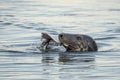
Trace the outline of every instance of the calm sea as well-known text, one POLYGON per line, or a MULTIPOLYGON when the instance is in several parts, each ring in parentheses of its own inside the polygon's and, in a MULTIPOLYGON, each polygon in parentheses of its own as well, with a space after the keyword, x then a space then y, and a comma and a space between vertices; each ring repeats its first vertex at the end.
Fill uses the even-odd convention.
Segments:
POLYGON ((120 80, 120 0, 0 0, 0 80, 120 80), (46 32, 52 35, 57 35, 62 32, 69 33, 85 34, 90 36, 94 38, 98 45, 99 51, 97 52, 89 52, 85 53, 73 52, 75 53, 69 52, 44 52, 40 51, 39 47, 41 42, 41 32, 46 32))

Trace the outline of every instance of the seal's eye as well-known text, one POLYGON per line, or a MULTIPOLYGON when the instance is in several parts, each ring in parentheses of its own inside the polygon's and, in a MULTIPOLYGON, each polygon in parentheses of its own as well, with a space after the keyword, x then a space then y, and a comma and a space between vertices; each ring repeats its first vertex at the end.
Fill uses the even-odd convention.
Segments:
POLYGON ((60 38, 63 38, 63 36, 64 35, 60 34, 60 38))

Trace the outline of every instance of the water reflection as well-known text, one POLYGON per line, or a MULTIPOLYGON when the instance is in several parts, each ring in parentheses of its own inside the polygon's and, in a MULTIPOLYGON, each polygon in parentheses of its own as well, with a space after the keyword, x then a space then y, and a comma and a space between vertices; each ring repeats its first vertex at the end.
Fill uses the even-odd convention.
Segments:
POLYGON ((56 71, 56 74, 62 74, 59 76, 63 76, 59 78, 63 80, 67 78, 68 80, 70 76, 71 77, 70 75, 73 74, 72 77, 74 74, 74 76, 83 75, 83 76, 91 74, 91 73, 96 66, 94 65, 96 65, 95 62, 95 53, 78 53, 74 52, 76 53, 71 52, 71 53, 64 52, 62 53, 43 53, 42 56, 42 63, 46 65, 47 65, 47 69, 45 70, 50 70, 52 67, 52 72, 55 74, 56 71), (49 69, 48 67, 49 65, 49 69), (78 75, 75 75, 76 74, 78 75))
POLYGON ((42 56, 42 63, 52 63, 56 62, 56 58, 58 57, 54 56, 59 54, 46 53, 43 53, 42 56))
POLYGON ((43 53, 42 56, 42 62, 45 63, 55 63, 56 62, 66 64, 73 64, 77 63, 77 64, 81 62, 94 62, 95 60, 95 54, 93 53, 78 53, 74 52, 76 53, 72 52, 70 53, 64 52, 62 53, 43 53))
POLYGON ((61 62, 65 62, 63 63, 68 62, 88 62, 95 61, 95 57, 94 56, 96 55, 89 53, 60 53, 59 56, 59 61, 61 62))

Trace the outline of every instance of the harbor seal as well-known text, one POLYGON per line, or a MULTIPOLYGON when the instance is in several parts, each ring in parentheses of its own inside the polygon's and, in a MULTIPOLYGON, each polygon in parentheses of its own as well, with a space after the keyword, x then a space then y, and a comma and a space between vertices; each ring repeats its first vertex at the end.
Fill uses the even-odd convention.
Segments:
POLYGON ((65 46, 63 47, 67 50, 65 51, 71 51, 84 52, 93 51, 97 51, 98 50, 96 42, 95 43, 94 39, 87 35, 80 34, 76 34, 62 33, 58 35, 59 42, 57 42, 50 36, 46 33, 42 33, 42 37, 44 40, 41 45, 41 47, 44 47, 44 49, 47 49, 50 43, 53 43, 61 46, 65 46))

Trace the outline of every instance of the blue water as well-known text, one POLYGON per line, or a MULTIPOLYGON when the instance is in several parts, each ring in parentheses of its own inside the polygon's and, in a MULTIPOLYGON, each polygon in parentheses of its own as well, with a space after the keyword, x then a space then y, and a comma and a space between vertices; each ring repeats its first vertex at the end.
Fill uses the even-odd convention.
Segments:
POLYGON ((0 0, 0 80, 120 80, 120 71, 120 0, 0 0), (89 52, 85 53, 73 52, 58 52, 43 52, 39 49, 41 41, 41 32, 46 32, 52 35, 57 35, 62 32, 69 33, 85 34, 90 36, 94 38, 98 45, 99 52, 89 52))

